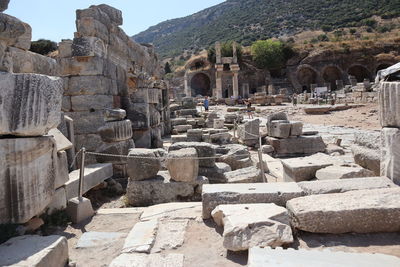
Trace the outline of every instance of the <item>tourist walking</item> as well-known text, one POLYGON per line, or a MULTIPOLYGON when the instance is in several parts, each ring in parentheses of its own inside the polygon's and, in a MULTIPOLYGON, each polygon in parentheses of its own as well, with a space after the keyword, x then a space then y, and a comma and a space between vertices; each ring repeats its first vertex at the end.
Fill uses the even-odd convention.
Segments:
POLYGON ((253 119, 254 118, 253 115, 252 104, 250 100, 251 99, 248 99, 244 101, 245 105, 246 105, 246 109, 249 119, 253 119))
POLYGON ((209 111, 209 101, 208 96, 205 96, 205 101, 204 99, 203 105, 205 109, 205 111, 209 111))

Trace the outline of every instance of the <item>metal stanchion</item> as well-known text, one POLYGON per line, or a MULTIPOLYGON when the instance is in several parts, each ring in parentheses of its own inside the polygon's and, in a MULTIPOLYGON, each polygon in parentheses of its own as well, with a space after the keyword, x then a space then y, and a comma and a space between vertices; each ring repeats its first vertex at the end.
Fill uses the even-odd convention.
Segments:
POLYGON ((83 191, 84 174, 85 162, 85 157, 86 149, 83 147, 81 150, 82 155, 81 156, 80 172, 79 179, 79 194, 78 196, 80 201, 82 201, 83 191))
POLYGON ((258 152, 260 168, 262 174, 263 182, 266 183, 267 183, 267 180, 265 175, 264 168, 263 163, 264 165, 262 154, 262 138, 260 134, 259 139, 259 147, 258 152))

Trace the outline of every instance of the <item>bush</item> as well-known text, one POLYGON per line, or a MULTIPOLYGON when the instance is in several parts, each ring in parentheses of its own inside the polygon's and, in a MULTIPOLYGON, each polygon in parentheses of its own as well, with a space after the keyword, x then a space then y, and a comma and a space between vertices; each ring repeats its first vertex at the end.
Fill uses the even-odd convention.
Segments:
POLYGON ((325 32, 329 32, 332 31, 332 27, 328 25, 324 25, 320 28, 325 32))
POLYGON ((318 41, 323 42, 328 42, 329 41, 329 37, 325 34, 322 34, 317 37, 318 41))
POLYGON ((293 51, 292 47, 280 41, 273 40, 264 40, 256 41, 251 47, 251 51, 253 60, 259 68, 267 68, 271 70, 279 69, 285 66, 287 60, 294 55, 294 51, 293 51))
POLYGON ((166 62, 164 69, 165 70, 165 74, 171 73, 172 72, 171 69, 169 62, 166 62))
MULTIPOLYGON (((233 55, 233 41, 229 41, 227 42, 221 43, 221 53, 222 57, 232 57, 233 55)), ((208 50, 208 60, 213 63, 216 63, 216 54, 215 47, 213 44, 208 50)), ((243 51, 242 45, 236 44, 237 48, 237 51, 238 61, 241 62, 243 51)))
POLYGON ((31 44, 30 51, 43 55, 45 55, 49 54, 49 53, 57 50, 58 48, 57 43, 52 41, 43 39, 39 39, 38 41, 33 41, 31 44))

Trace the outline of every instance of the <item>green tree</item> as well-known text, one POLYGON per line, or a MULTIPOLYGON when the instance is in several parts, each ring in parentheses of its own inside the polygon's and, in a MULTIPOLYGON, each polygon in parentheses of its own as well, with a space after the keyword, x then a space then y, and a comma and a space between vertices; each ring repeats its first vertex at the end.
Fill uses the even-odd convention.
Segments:
POLYGON ((253 59, 256 64, 259 68, 267 68, 271 70, 279 69, 285 66, 287 60, 292 56, 293 56, 294 52, 292 48, 281 41, 274 40, 268 39, 270 40, 264 40, 256 41, 251 47, 251 51, 253 59))
POLYGON ((46 55, 58 49, 57 43, 50 40, 42 39, 38 39, 40 40, 34 41, 31 44, 30 51, 43 55, 46 55))
POLYGON ((172 72, 169 62, 166 62, 164 69, 165 70, 165 74, 171 73, 172 72))
MULTIPOLYGON (((229 42, 225 42, 221 43, 221 53, 222 57, 232 57, 233 55, 233 41, 227 41, 229 42)), ((216 54, 215 47, 213 44, 208 50, 208 60, 213 63, 217 62, 216 61, 216 54)), ((237 50, 238 61, 241 62, 243 51, 242 45, 236 44, 237 50)))

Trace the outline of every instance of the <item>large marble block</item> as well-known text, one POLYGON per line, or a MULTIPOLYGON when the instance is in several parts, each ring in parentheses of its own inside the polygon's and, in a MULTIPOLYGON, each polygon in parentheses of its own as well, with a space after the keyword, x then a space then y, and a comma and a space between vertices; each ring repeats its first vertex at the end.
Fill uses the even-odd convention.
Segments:
POLYGON ((47 134, 50 129, 57 127, 60 122, 61 115, 62 93, 62 81, 60 78, 34 74, 18 74, 6 73, 0 72, 0 135, 31 136, 38 136, 47 134))
POLYGON ((57 160, 57 152, 55 140, 51 137, 36 137, 34 138, 20 138, 0 139, 0 224, 11 223, 25 223, 35 216, 42 212, 51 201, 54 193, 54 188, 57 160))
POLYGON ((381 84, 380 91, 379 101, 380 105, 380 119, 382 127, 395 127, 400 128, 400 82, 384 82, 381 84))
POLYGON ((381 164, 381 175, 392 179, 394 183, 400 185, 400 129, 396 128, 382 128, 381 164))

